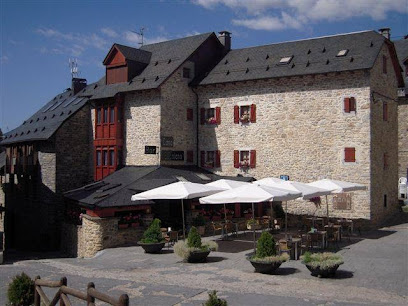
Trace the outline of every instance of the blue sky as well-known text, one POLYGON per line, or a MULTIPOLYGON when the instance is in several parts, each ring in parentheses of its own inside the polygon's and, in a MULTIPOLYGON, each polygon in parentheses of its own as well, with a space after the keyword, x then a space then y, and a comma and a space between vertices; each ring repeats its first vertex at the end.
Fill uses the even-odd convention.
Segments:
POLYGON ((399 39, 408 33, 408 0, 245 0, 115 1, 11 1, 0 0, 0 25, 1 37, 0 70, 0 126, 4 133, 15 128, 57 94, 70 86, 69 58, 77 58, 81 77, 87 78, 88 83, 98 80, 104 73, 102 62, 110 47, 115 42, 137 47, 141 37, 132 32, 144 27, 146 44, 212 31, 228 30, 232 32, 232 48, 238 48, 364 30, 376 30, 382 27, 391 27, 392 39, 399 39))

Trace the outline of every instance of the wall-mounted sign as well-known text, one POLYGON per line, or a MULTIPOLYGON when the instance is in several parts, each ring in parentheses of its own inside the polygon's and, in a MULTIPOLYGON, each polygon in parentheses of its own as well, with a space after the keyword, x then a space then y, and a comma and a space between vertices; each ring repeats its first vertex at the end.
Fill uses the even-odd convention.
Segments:
POLYGON ((341 193, 333 196, 333 208, 339 210, 351 210, 352 198, 351 200, 352 196, 350 193, 341 193))
POLYGON ((280 175, 280 179, 287 181, 289 181, 289 176, 287 175, 280 175))
POLYGON ((161 146, 164 147, 173 147, 174 143, 174 141, 173 137, 167 137, 163 136, 162 138, 161 136, 161 146))
POLYGON ((145 154, 156 154, 156 146, 145 146, 145 154))
POLYGON ((162 150, 161 153, 161 160, 166 161, 184 161, 184 151, 176 151, 166 150, 162 150))

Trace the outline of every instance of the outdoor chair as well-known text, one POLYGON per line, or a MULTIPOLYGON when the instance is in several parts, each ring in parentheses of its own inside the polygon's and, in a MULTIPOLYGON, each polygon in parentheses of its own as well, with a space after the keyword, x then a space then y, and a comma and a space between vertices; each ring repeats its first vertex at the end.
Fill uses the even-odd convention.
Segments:
POLYGON ((270 217, 266 216, 265 216, 261 219, 261 223, 260 221, 262 228, 262 230, 266 230, 269 229, 270 225, 270 217))
POLYGON ((291 249, 288 245, 288 241, 284 239, 280 239, 282 240, 279 240, 279 251, 281 256, 284 253, 288 254, 290 258, 291 253, 291 249))
POLYGON ((176 231, 170 231, 168 234, 167 238, 165 238, 167 243, 168 248, 169 250, 170 246, 174 246, 174 245, 178 240, 178 232, 176 231))
POLYGON ((316 247, 320 248, 321 246, 321 242, 319 238, 319 235, 316 233, 309 233, 308 235, 311 249, 312 248, 316 247))
POLYGON ((310 246, 310 240, 308 235, 306 234, 302 234, 300 238, 301 238, 300 250, 300 254, 302 255, 307 251, 309 250, 310 246))
POLYGON ((327 242, 328 244, 331 243, 336 246, 337 249, 338 247, 338 233, 334 228, 333 226, 328 226, 327 229, 327 242))
POLYGON ((215 236, 216 232, 217 231, 221 231, 222 233, 223 228, 222 224, 218 223, 216 223, 212 221, 211 223, 213 230, 213 236, 215 236))
POLYGON ((236 229, 236 224, 235 224, 231 221, 230 220, 226 220, 225 228, 227 233, 235 234, 236 237, 238 234, 237 230, 236 229))

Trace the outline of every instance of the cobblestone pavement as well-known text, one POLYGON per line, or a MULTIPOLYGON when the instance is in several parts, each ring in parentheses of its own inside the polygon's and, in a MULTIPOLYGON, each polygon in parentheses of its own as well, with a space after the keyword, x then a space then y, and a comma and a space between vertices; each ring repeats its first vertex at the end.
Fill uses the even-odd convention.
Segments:
MULTIPOLYGON (((40 274, 42 278, 57 280, 63 276, 68 277, 68 285, 84 291, 88 282, 94 282, 97 289, 115 296, 125 293, 129 295, 132 305, 201 305, 208 297, 207 292, 214 289, 218 291, 218 296, 227 299, 229 305, 354 305, 359 304, 382 305, 408 305, 408 245, 408 222, 373 232, 363 233, 363 237, 351 237, 351 244, 338 251, 345 257, 345 263, 339 269, 335 279, 321 279, 313 277, 300 261, 291 261, 282 265, 277 275, 264 275, 253 272, 253 268, 245 258, 246 251, 234 253, 216 252, 211 253, 206 264, 185 264, 171 251, 165 250, 164 254, 152 255, 144 254, 140 247, 130 247, 104 250, 92 259, 80 259, 64 258, 29 260, 22 260, 0 266, 0 305, 5 305, 7 284, 14 275, 23 271, 33 277, 40 274)), ((74 305, 84 305, 77 300, 74 305)))

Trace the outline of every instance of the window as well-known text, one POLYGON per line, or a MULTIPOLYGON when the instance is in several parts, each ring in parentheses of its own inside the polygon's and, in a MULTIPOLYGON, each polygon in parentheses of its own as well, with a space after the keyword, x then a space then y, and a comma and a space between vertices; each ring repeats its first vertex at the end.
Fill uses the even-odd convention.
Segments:
POLYGON ((108 123, 108 109, 106 106, 104 109, 104 123, 108 123))
POLYGON ((355 113, 356 109, 356 101, 354 97, 347 97, 345 98, 344 99, 344 112, 349 113, 354 111, 355 113))
POLYGON ((97 109, 97 124, 101 124, 102 122, 102 114, 101 109, 97 109))
POLYGON ((103 150, 103 166, 107 166, 108 164, 108 150, 104 149, 106 150, 103 150))
POLYGON ((183 68, 183 78, 190 78, 190 74, 191 70, 188 68, 183 68))
POLYGON ((216 150, 217 151, 201 151, 201 167, 206 168, 214 168, 220 167, 220 151, 216 150))
POLYGON ((215 107, 217 108, 201 108, 201 124, 213 125, 220 124, 221 122, 221 108, 219 107, 215 107))
POLYGON ((289 56, 291 57, 285 57, 281 58, 280 62, 279 60, 279 65, 286 65, 290 63, 293 58, 293 56, 289 56))
POLYGON ((110 107, 110 123, 114 123, 115 121, 115 111, 114 107, 110 107))
POLYGON ((109 166, 113 166, 115 165, 114 162, 115 154, 114 150, 109 150, 109 166))
POLYGON ((346 56, 349 50, 347 49, 342 49, 344 50, 340 50, 336 56, 337 57, 341 57, 346 56))
POLYGON ((383 102, 383 121, 388 121, 388 106, 387 102, 383 102))
POLYGON ((357 161, 355 159, 355 148, 351 147, 349 147, 344 149, 344 161, 347 162, 353 162, 357 161))
POLYGON ((235 150, 234 153, 234 167, 237 168, 255 168, 256 162, 256 151, 254 150, 235 150))
POLYGON ((386 74, 387 74, 387 58, 384 54, 383 56, 383 73, 386 74))
POLYGON ((257 105, 254 104, 250 105, 238 106, 234 106, 234 123, 236 123, 236 124, 240 122, 243 124, 250 123, 248 122, 255 123, 256 121, 256 106, 257 105))
POLYGON ((99 150, 97 150, 96 153, 96 166, 101 166, 102 164, 102 152, 99 150))
POLYGON ((193 121, 193 109, 191 108, 187 108, 187 121, 193 121))

